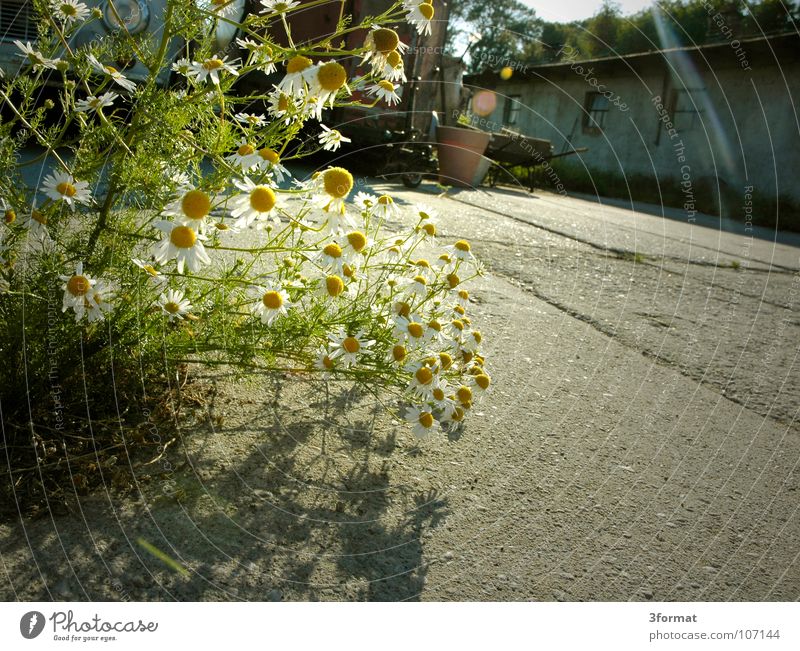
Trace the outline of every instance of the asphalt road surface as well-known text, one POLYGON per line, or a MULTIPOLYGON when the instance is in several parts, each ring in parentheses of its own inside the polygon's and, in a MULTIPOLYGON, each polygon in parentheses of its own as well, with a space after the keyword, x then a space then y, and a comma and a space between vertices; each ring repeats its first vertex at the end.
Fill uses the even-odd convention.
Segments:
POLYGON ((714 228, 713 219, 692 224, 673 210, 667 218, 576 198, 503 190, 438 193, 431 183, 414 192, 379 183, 402 203, 422 201, 439 211, 441 240, 467 237, 491 273, 475 285, 471 310, 485 335, 494 388, 462 433, 420 446, 366 397, 344 396, 345 409, 329 412, 318 385, 281 379, 279 402, 274 378, 253 378, 245 383, 214 375, 215 400, 190 415, 197 423, 175 454, 180 499, 162 499, 156 478, 144 476, 133 494, 99 493, 77 501, 71 514, 0 524, 0 550, 5 574, 0 583, 1 599, 504 600, 795 600, 800 598, 799 459, 800 250, 797 237, 714 228), (146 551, 139 538, 162 550, 188 570, 179 574, 146 551), (225 425, 210 426, 220 414, 225 425))

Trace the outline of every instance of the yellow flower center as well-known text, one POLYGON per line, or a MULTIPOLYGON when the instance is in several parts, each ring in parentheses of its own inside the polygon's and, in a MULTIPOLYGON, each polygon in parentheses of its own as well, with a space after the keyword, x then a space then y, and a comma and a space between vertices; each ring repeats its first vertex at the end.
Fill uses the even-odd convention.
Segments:
POLYGON ((324 247, 323 252, 326 256, 334 258, 340 258, 342 255, 342 250, 340 246, 336 243, 330 243, 324 247))
POLYGON ((456 396, 462 404, 466 403, 471 402, 472 398, 472 392, 470 388, 462 385, 456 392, 456 396))
POLYGON ((63 15, 75 18, 74 17, 77 15, 77 9, 73 5, 66 3, 60 4, 60 9, 63 15))
POLYGON ((392 68, 396 68, 402 65, 402 57, 396 50, 389 52, 386 58, 387 62, 392 68))
POLYGON ((346 169, 339 167, 332 167, 324 171, 323 182, 326 193, 335 198, 343 198, 347 196, 352 189, 354 183, 352 175, 346 169))
POLYGON ((459 320, 453 320, 452 322, 452 326, 457 329, 461 331, 463 330, 464 326, 463 322, 459 320))
POLYGON ((433 18, 435 11, 433 5, 429 3, 422 3, 417 6, 419 11, 425 19, 429 21, 433 18))
POLYGON ((31 218, 35 221, 43 225, 47 225, 47 217, 43 213, 39 211, 34 209, 31 214, 31 218))
POLYGON ((284 112, 289 109, 289 98, 286 94, 281 94, 278 100, 277 106, 278 110, 284 112))
POLYGON ((251 208, 256 211, 262 213, 266 213, 272 210, 276 203, 276 196, 273 190, 266 186, 258 186, 251 191, 249 200, 251 208))
POLYGON ((400 316, 407 317, 410 313, 411 308, 409 304, 405 302, 401 301, 395 304, 395 312, 400 316))
POLYGON ((89 291, 91 286, 88 278, 82 275, 73 275, 67 283, 67 291, 74 296, 78 297, 81 296, 85 296, 89 291))
POLYGON ((352 354, 357 353, 360 349, 360 343, 355 337, 349 336, 342 341, 342 348, 348 353, 352 354))
POLYGON ((334 367, 334 363, 332 359, 327 355, 325 355, 322 360, 322 363, 324 367, 328 369, 332 369, 334 367))
POLYGON ((481 389, 486 390, 490 386, 491 380, 489 376, 485 374, 479 374, 474 377, 475 382, 481 389))
POLYGON ((186 249, 193 247, 197 239, 195 231, 191 227, 181 225, 173 228, 170 234, 170 240, 173 245, 179 248, 186 249))
POLYGON ((413 278, 414 282, 419 284, 425 286, 427 285, 427 281, 424 276, 418 275, 413 278))
POLYGON ((458 295, 460 299, 464 300, 468 300, 469 296, 469 294, 467 290, 458 290, 458 295))
POLYGON ((422 338, 424 331, 423 326, 419 323, 415 322, 410 322, 407 328, 409 335, 415 338, 422 338))
POLYGON ((439 354, 440 363, 443 370, 448 370, 453 365, 453 359, 447 352, 443 352, 439 354))
POLYGON ((349 265, 348 264, 344 264, 342 269, 343 273, 344 276, 348 278, 353 278, 355 275, 355 269, 349 265))
POLYGON ((272 149, 268 148, 263 148, 258 152, 260 157, 264 160, 268 161, 274 165, 279 163, 280 159, 279 154, 272 149))
POLYGON ((434 420, 433 415, 429 412, 422 412, 419 416, 418 420, 421 425, 427 429, 429 429, 433 426, 434 420))
POLYGON ((462 306, 458 305, 457 305, 453 308, 455 312, 462 316, 465 314, 465 310, 462 306))
POLYGON ((462 351, 462 359, 464 363, 468 364, 473 358, 473 353, 466 351, 462 351))
POLYGON ((455 243, 454 247, 458 250, 464 252, 470 252, 471 248, 470 244, 464 240, 460 240, 455 243))
POLYGON ((114 75, 118 74, 118 72, 114 67, 110 66, 105 66, 105 70, 108 74, 113 76, 114 75))
POLYGON ((143 264, 143 269, 152 276, 154 276, 154 277, 159 275, 157 271, 152 265, 146 264, 144 266, 143 264))
POLYGON ((460 284, 460 280, 459 276, 454 273, 447 275, 446 279, 450 288, 454 288, 460 284))
POLYGON ((348 233, 347 238, 350 245, 356 252, 360 252, 366 247, 367 241, 365 234, 359 231, 355 231, 348 233))
POLYGON ((14 210, 13 209, 9 209, 5 211, 4 216, 4 220, 6 224, 10 224, 13 223, 16 219, 16 214, 14 210))
POLYGON ((388 54, 396 49, 399 44, 399 39, 398 35, 394 30, 386 28, 380 28, 371 32, 371 35, 375 50, 383 54, 388 54))
POLYGON ((404 346, 400 345, 395 345, 392 350, 392 356, 395 362, 401 362, 406 358, 407 352, 404 346))
POLYGON ((171 301, 164 304, 164 310, 171 314, 176 314, 180 311, 180 307, 178 303, 171 301))
POLYGON ((77 192, 76 187, 72 184, 68 182, 61 182, 56 186, 56 190, 63 196, 72 198, 77 192))
POLYGON ((436 228, 434 224, 430 223, 427 223, 423 224, 422 229, 428 236, 432 237, 436 235, 436 228))
POLYGON ((210 71, 216 70, 224 66, 223 61, 218 58, 214 57, 215 58, 208 59, 203 63, 203 67, 207 70, 210 71))
POLYGON ((421 366, 415 373, 415 377, 417 381, 420 385, 426 386, 430 384, 433 380, 433 374, 431 370, 425 366, 421 366))
POLYGON ((463 420, 465 414, 464 409, 460 407, 456 407, 453 414, 451 415, 451 419, 455 422, 459 422, 463 420))
POLYGON ((440 332, 442 327, 440 323, 436 320, 433 320, 429 322, 428 327, 438 332, 440 332))
POLYGON ((392 205, 394 202, 392 198, 388 195, 382 195, 377 199, 377 203, 381 205, 392 205))
POLYGON ((334 61, 331 61, 321 66, 318 71, 317 76, 320 87, 328 91, 335 92, 345 84, 347 76, 345 68, 340 64, 334 61))
POLYGON ((377 85, 382 89, 388 92, 394 92, 395 88, 393 83, 387 80, 380 80, 377 85))
POLYGON ((191 219, 197 220, 202 219, 208 215, 211 209, 211 201, 209 196, 204 192, 200 190, 191 190, 184 195, 181 202, 182 213, 191 219))
POLYGON ((290 59, 287 64, 287 73, 291 74, 300 72, 312 65, 312 61, 306 57, 298 55, 290 59))
POLYGON ((247 156, 251 155, 255 152, 255 148, 252 145, 244 143, 237 150, 238 156, 247 156))
POLYGON ((478 331, 477 330, 472 332, 472 335, 474 339, 477 344, 480 344, 482 340, 482 334, 478 331))
POLYGON ((280 308, 283 304, 283 298, 279 292, 271 290, 264 293, 262 297, 262 302, 265 307, 272 310, 276 310, 280 308))
POLYGON ((445 394, 444 390, 438 387, 431 392, 434 398, 434 399, 440 401, 444 399, 445 398, 445 394))
POLYGON ((326 288, 328 295, 332 297, 336 297, 340 295, 344 290, 344 284, 341 278, 335 275, 331 275, 326 278, 326 288))

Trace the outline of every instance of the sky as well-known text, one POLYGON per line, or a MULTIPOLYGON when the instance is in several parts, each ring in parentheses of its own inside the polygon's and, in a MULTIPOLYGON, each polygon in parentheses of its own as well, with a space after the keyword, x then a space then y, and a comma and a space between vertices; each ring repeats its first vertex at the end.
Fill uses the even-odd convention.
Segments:
MULTIPOLYGON (((550 22, 567 22, 587 18, 595 14, 602 5, 602 0, 520 0, 525 4, 533 8, 539 17, 550 22)), ((634 13, 651 5, 654 0, 617 0, 624 14, 634 13)))

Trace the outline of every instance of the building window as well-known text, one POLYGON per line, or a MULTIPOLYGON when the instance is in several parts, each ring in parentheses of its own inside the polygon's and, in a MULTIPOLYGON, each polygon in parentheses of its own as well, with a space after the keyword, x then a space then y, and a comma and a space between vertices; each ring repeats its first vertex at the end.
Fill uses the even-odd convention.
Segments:
POLYGON ((672 91, 671 106, 671 111, 674 127, 679 131, 688 131, 700 125, 702 120, 702 110, 699 102, 700 94, 706 91, 703 89, 676 89, 672 91))
POLYGON ((503 121, 505 125, 516 125, 518 122, 518 117, 520 109, 520 103, 521 95, 510 95, 505 98, 503 121))
POLYGON ((603 94, 596 92, 587 92, 585 99, 585 110, 583 120, 584 132, 596 133, 600 132, 605 125, 606 116, 609 110, 609 102, 607 97, 603 94))

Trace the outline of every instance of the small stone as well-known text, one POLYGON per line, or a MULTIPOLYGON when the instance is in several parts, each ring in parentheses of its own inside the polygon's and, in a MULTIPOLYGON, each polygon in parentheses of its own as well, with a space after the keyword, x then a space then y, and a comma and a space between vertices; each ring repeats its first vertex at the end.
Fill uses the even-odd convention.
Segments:
POLYGON ((443 554, 442 557, 443 560, 448 561, 452 560, 454 557, 454 555, 452 551, 448 551, 443 554))
POLYGON ((283 600, 283 595, 281 591, 277 589, 272 589, 266 594, 267 601, 276 602, 283 600))

